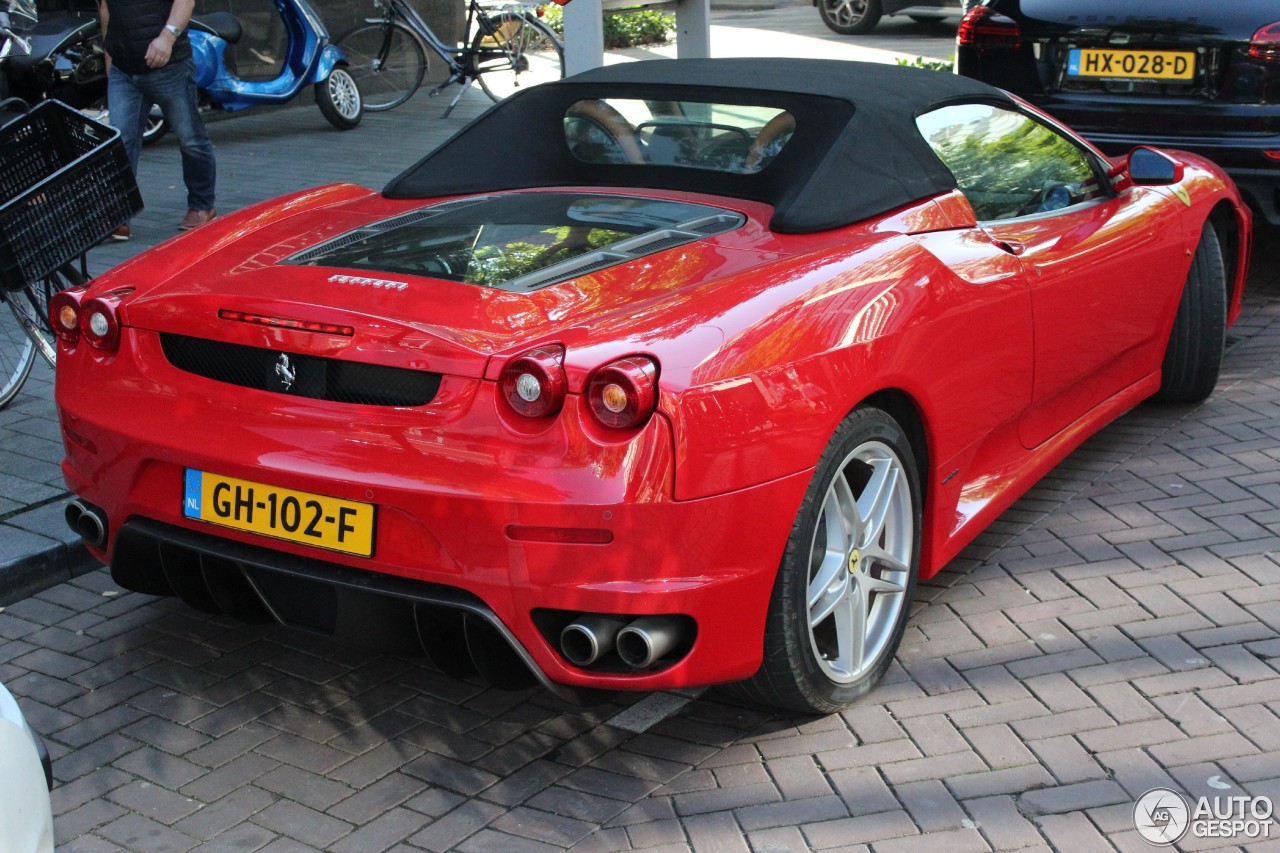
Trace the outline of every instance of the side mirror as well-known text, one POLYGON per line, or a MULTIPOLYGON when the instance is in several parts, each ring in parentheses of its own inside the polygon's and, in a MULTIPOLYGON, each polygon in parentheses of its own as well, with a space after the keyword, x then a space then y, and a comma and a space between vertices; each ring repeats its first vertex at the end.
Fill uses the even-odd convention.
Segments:
POLYGON ((1163 152, 1156 149, 1145 147, 1137 147, 1128 156, 1128 171, 1130 179, 1134 185, 1169 185, 1181 181, 1183 176, 1183 165, 1163 152))

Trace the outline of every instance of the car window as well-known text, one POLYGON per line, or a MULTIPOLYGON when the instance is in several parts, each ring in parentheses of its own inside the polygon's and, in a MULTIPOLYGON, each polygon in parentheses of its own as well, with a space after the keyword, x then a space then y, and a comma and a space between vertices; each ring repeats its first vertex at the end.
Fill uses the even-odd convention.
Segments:
POLYGON ((792 137, 796 124, 791 112, 772 107, 685 101, 602 98, 576 101, 566 111, 564 121, 565 140, 574 157, 586 163, 676 166, 751 175, 767 167, 792 137))
POLYGON ((917 125, 927 142, 956 178, 957 184, 968 199, 979 221, 992 221, 1050 212, 1105 196, 1106 192, 1088 152, 1053 128, 1019 112, 987 104, 959 104, 936 109, 917 118, 917 125))

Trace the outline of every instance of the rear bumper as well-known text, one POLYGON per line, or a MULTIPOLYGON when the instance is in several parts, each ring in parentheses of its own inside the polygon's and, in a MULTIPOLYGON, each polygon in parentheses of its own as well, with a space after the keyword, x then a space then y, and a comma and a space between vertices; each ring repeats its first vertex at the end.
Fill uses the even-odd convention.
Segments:
MULTIPOLYGON (((244 610, 296 627, 355 641, 402 632, 411 643, 424 607, 447 610, 500 637, 544 683, 572 688, 649 690, 739 680, 759 668, 768 598, 809 472, 692 502, 673 500, 674 442, 666 420, 656 416, 644 430, 621 441, 592 436, 573 394, 555 423, 540 433, 518 433, 496 424, 492 383, 480 382, 453 397, 452 409, 432 422, 424 410, 346 406, 227 386, 170 368, 156 348, 131 331, 119 354, 107 359, 85 352, 61 350, 57 394, 67 454, 61 469, 71 490, 105 514, 106 546, 93 550, 124 586, 155 594, 178 593, 190 603, 234 613, 247 591, 260 601, 244 610), (368 558, 334 553, 186 518, 182 511, 185 468, 377 505, 376 551, 368 558), (562 656, 556 640, 566 618, 576 613, 687 617, 695 625, 686 648, 653 668, 576 667, 562 656), (608 530, 607 543, 536 541, 513 536, 510 526, 608 530), (166 542, 180 552, 161 554, 166 542)), ((469 636, 463 626, 458 653, 471 653, 487 639, 469 636)))

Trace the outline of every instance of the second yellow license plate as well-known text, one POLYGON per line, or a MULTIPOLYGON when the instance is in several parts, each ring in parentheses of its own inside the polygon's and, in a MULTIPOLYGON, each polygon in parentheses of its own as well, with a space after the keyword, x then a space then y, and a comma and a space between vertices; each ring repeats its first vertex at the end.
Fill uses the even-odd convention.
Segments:
POLYGON ((1195 71, 1195 54, 1191 52, 1096 49, 1074 49, 1069 52, 1067 74, 1076 77, 1157 80, 1193 80, 1195 71))
POLYGON ((222 476, 193 469, 186 469, 183 514, 187 517, 243 531, 369 558, 373 554, 376 508, 373 504, 351 501, 222 476))

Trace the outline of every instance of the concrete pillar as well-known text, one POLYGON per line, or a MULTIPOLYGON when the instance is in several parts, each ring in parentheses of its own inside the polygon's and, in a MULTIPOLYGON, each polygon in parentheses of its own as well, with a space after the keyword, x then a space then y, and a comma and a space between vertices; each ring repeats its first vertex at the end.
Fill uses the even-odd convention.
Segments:
POLYGON ((710 58, 710 0, 678 0, 676 11, 677 51, 678 58, 710 58))
POLYGON ((563 7, 563 17, 566 76, 577 74, 602 65, 604 48, 602 0, 574 0, 563 7))
MULTIPOLYGON (((612 9, 651 4, 638 0, 572 0, 563 10, 566 75, 576 74, 602 65, 604 48, 603 19, 605 5, 612 9)), ((675 0, 677 56, 681 58, 710 57, 710 0, 675 0)))

